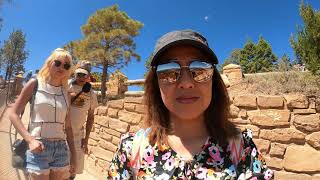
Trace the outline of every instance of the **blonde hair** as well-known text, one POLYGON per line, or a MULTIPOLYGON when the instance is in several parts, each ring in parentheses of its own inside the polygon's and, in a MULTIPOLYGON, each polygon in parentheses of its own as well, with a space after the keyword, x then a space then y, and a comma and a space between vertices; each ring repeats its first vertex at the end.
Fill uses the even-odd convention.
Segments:
POLYGON ((68 59, 69 62, 71 66, 67 73, 67 75, 63 78, 61 83, 64 88, 67 88, 68 84, 68 79, 70 76, 72 72, 73 67, 72 58, 71 54, 68 51, 61 48, 56 48, 46 60, 44 64, 40 70, 37 76, 40 80, 44 82, 48 82, 50 79, 50 72, 49 70, 51 65, 54 60, 59 59, 68 59))

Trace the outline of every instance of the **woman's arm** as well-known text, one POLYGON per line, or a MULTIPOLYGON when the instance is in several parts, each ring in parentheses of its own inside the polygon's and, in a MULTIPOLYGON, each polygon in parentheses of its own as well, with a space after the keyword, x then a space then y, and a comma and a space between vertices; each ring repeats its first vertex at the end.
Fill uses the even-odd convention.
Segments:
POLYGON ((35 140, 30 134, 24 126, 21 120, 20 115, 23 111, 25 107, 25 106, 31 98, 36 84, 36 80, 32 79, 25 85, 17 99, 13 105, 8 109, 9 117, 9 118, 15 128, 18 132, 26 141, 29 145, 29 149, 33 152, 39 152, 43 150, 44 148, 43 144, 39 141, 35 140))

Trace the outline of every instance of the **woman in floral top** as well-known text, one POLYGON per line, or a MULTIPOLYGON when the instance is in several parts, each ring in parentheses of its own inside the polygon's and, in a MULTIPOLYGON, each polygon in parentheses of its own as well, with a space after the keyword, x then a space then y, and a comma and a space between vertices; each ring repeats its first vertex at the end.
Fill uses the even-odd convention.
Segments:
POLYGON ((228 119, 230 101, 226 88, 215 66, 219 61, 204 37, 200 34, 191 30, 181 30, 167 33, 158 40, 151 61, 151 67, 148 73, 145 84, 145 103, 148 111, 145 123, 147 128, 141 130, 134 134, 127 134, 122 137, 117 151, 110 165, 108 179, 273 179, 273 172, 267 168, 264 160, 252 140, 252 133, 249 129, 241 133, 228 119))

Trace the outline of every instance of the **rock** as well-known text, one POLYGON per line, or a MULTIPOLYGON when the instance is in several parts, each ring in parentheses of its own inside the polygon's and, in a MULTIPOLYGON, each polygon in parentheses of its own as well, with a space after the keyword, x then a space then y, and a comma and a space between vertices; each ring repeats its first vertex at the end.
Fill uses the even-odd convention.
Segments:
POLYGON ((284 156, 284 168, 289 171, 298 172, 304 172, 308 173, 319 172, 320 168, 320 152, 310 147, 293 145, 288 147, 287 146, 286 152, 284 156))
POLYGON ((239 95, 241 96, 236 96, 234 99, 234 105, 240 107, 254 108, 255 110, 257 107, 256 96, 254 95, 239 95))
POLYGON ((270 152, 269 151, 270 156, 274 156, 282 158, 285 152, 287 145, 278 143, 271 143, 271 147, 270 152))
POLYGON ((304 108, 308 108, 308 98, 304 95, 299 95, 295 94, 297 95, 285 95, 285 98, 287 102, 287 106, 289 109, 293 109, 295 108, 299 109, 299 108, 303 109, 304 108))
POLYGON ((320 132, 314 132, 314 133, 307 135, 305 139, 306 139, 307 143, 309 144, 316 149, 320 150, 320 132))
POLYGON ((308 115, 296 115, 294 118, 294 123, 293 121, 294 126, 298 129, 302 129, 302 130, 314 132, 315 131, 319 131, 320 129, 320 114, 312 114, 308 115))
POLYGON ((289 121, 290 117, 290 111, 286 110, 258 110, 254 111, 247 111, 249 119, 254 125, 270 127, 281 126, 288 126, 290 125, 289 121))
POLYGON ((279 180, 311 180, 311 176, 306 174, 297 173, 293 173, 280 171, 276 171, 274 177, 274 179, 279 180))
POLYGON ((274 108, 283 108, 283 97, 281 96, 258 96, 257 99, 257 103, 259 108, 265 109, 274 108))
POLYGON ((273 142, 280 142, 284 143, 293 142, 297 142, 301 143, 304 142, 305 138, 306 135, 303 133, 293 128, 278 128, 280 129, 266 130, 262 129, 260 130, 260 134, 259 136, 260 138, 269 140, 273 142))

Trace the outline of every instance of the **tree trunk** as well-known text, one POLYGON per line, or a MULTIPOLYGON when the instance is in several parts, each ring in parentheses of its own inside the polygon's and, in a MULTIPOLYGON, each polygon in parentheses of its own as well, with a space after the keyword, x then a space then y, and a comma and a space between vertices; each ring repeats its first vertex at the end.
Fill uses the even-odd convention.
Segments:
POLYGON ((107 77, 108 64, 103 64, 103 68, 101 80, 101 96, 102 104, 105 105, 106 105, 107 101, 107 95, 106 97, 107 87, 106 85, 107 77))

